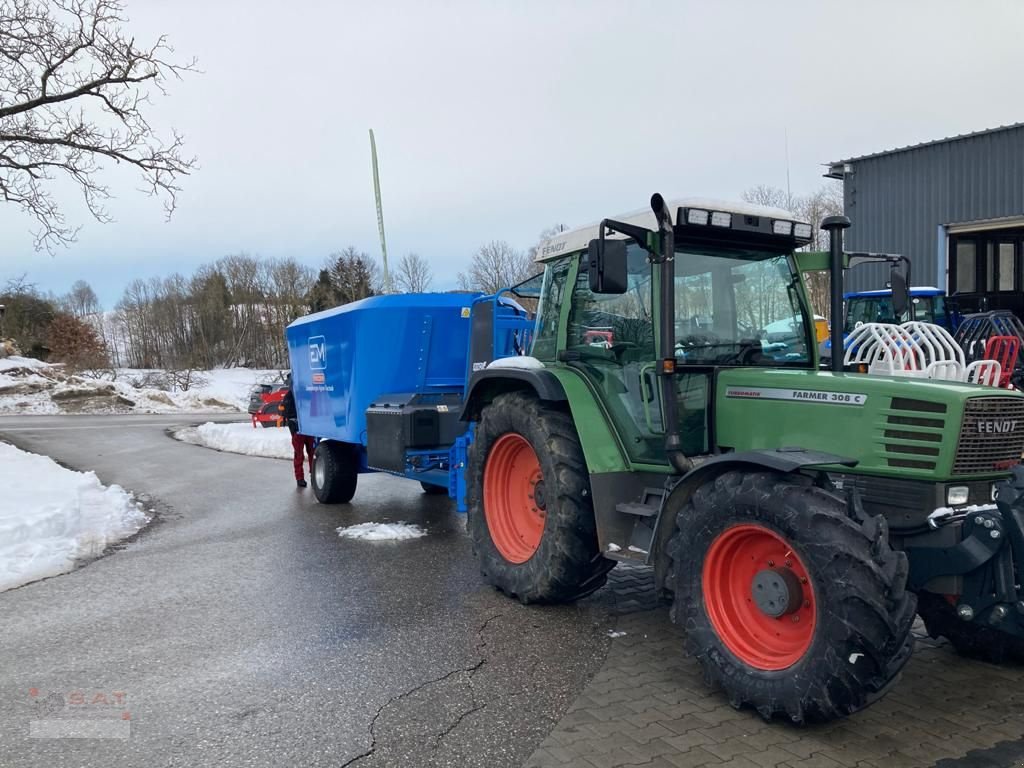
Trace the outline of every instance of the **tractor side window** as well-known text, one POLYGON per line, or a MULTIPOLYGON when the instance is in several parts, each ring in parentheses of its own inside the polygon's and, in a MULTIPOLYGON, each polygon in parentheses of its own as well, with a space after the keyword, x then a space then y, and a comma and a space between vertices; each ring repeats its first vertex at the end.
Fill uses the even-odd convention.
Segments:
POLYGON ((557 350, 560 310, 563 303, 566 283, 570 265, 569 259, 559 263, 548 265, 544 274, 535 328, 534 342, 531 352, 532 356, 540 360, 551 361, 555 360, 557 350))
POLYGON ((647 252, 635 244, 630 244, 627 251, 628 288, 624 294, 595 294, 590 291, 587 271, 582 264, 574 289, 568 329, 567 347, 579 349, 586 354, 624 356, 647 360, 654 358, 654 327, 652 315, 651 267, 648 261, 647 252))

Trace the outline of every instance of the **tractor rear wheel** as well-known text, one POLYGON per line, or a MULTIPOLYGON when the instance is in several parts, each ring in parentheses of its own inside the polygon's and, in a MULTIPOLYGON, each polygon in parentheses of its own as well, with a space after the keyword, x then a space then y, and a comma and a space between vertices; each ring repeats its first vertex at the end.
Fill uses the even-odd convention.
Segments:
POLYGON ((959 655, 999 664, 1009 662, 1024 663, 1024 640, 980 623, 963 621, 957 615, 954 605, 943 595, 923 591, 918 594, 918 613, 922 618, 929 635, 934 638, 944 636, 959 655))
POLYGON ((810 478, 769 472, 732 470, 701 486, 686 502, 669 503, 665 512, 676 514, 676 531, 669 545, 670 567, 669 584, 675 591, 671 618, 685 630, 688 650, 697 657, 710 681, 721 685, 734 707, 752 706, 767 720, 779 714, 797 722, 828 720, 855 712, 884 694, 911 656, 915 598, 906 588, 907 566, 905 554, 891 550, 884 518, 851 519, 843 499, 813 483, 810 478))
POLYGON ((331 504, 347 503, 354 497, 357 485, 359 459, 355 449, 349 444, 330 441, 320 441, 315 450, 312 472, 312 483, 315 496, 320 503, 331 504))
POLYGON ((579 439, 570 415, 523 393, 502 394, 484 408, 470 448, 467 474, 468 526, 484 579, 498 589, 526 603, 565 603, 581 598, 602 586, 615 562, 604 558, 599 551, 588 475, 579 439))

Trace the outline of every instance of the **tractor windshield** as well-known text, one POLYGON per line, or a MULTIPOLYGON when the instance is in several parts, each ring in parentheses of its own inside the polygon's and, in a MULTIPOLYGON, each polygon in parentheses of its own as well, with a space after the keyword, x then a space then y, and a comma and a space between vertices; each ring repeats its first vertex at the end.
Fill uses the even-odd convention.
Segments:
POLYGON ((787 256, 772 252, 736 249, 727 250, 684 248, 676 252, 675 298, 676 306, 676 356, 678 364, 709 365, 792 366, 806 367, 810 362, 809 341, 812 337, 807 319, 798 297, 797 280, 787 256))

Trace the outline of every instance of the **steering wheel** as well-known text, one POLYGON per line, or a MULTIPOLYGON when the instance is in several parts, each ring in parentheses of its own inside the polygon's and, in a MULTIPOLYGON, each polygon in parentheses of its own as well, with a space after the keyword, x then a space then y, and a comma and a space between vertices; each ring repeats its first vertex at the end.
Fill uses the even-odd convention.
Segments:
POLYGON ((638 344, 633 342, 625 341, 619 341, 617 342, 613 342, 609 348, 615 356, 617 362, 621 364, 621 360, 624 354, 628 350, 638 348, 638 344))
POLYGON ((720 340, 718 336, 709 332, 698 334, 690 334, 677 340, 677 346, 681 345, 685 348, 711 346, 715 346, 719 344, 720 340))

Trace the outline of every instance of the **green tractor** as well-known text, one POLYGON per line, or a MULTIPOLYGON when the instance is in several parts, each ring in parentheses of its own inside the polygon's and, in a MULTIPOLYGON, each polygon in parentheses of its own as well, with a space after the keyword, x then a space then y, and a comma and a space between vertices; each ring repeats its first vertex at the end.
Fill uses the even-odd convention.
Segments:
MULTIPOLYGON (((820 370, 815 327, 802 276, 805 269, 831 269, 833 317, 841 317, 844 217, 829 218, 830 254, 802 254, 812 229, 783 210, 696 200, 667 202, 655 194, 649 210, 557 235, 539 249, 544 274, 512 290, 516 296, 535 296, 538 308, 528 355, 492 362, 473 351, 462 418, 474 425, 464 476, 468 524, 486 581, 523 602, 561 603, 597 590, 617 561, 652 565, 657 585, 671 601, 671 619, 685 631, 686 645, 735 706, 754 707, 765 719, 780 716, 798 722, 827 720, 853 713, 885 694, 912 654, 914 614, 920 613, 932 635, 945 635, 959 651, 1001 661, 1024 652, 1024 602, 1020 584, 1024 538, 1024 472, 1016 469, 1024 449, 1024 395, 1004 390, 944 381, 873 376, 843 371, 840 355, 829 370, 820 370)), ((831 329, 833 348, 843 348, 841 323, 831 329)))

